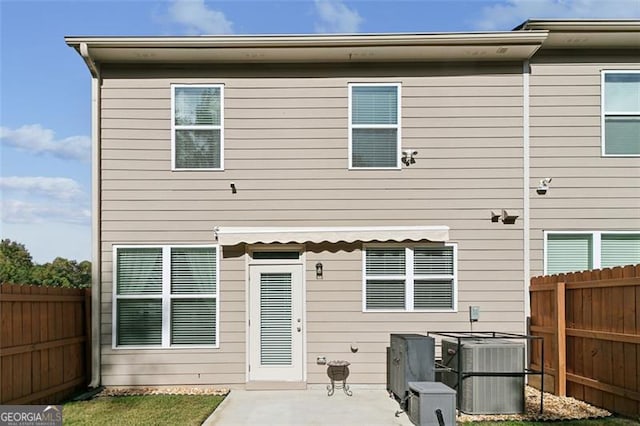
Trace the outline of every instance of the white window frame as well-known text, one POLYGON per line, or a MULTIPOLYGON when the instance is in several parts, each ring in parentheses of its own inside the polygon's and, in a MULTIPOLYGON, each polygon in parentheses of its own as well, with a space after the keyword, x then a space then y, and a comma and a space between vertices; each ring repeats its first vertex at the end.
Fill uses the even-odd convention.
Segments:
POLYGON ((402 128, 401 123, 402 116, 401 101, 402 98, 401 83, 383 82, 377 82, 373 83, 348 83, 348 90, 348 170, 397 170, 401 169, 401 142, 402 138, 401 131, 402 128), (353 107, 352 102, 352 93, 353 87, 373 87, 371 86, 387 87, 391 86, 397 89, 397 124, 358 124, 354 125, 352 122, 352 111, 353 107), (353 150, 352 146, 353 138, 353 129, 397 129, 397 146, 396 165, 389 167, 357 167, 353 166, 353 150))
POLYGON ((447 243, 441 244, 430 243, 420 244, 394 244, 374 243, 363 245, 362 250, 362 312, 367 313, 393 313, 420 312, 458 312, 458 262, 457 243, 447 243), (401 279, 405 279, 405 309, 367 309, 366 300, 367 278, 401 279), (453 279, 453 293, 452 308, 414 309, 414 283, 416 279, 423 280, 453 279), (452 247, 453 261, 453 277, 450 275, 414 275, 414 249, 426 248, 443 247, 452 247), (390 249, 405 248, 405 275, 367 276, 366 269, 366 249, 375 248, 381 249, 388 248, 390 249))
POLYGON ((559 234, 574 235, 590 235, 592 244, 592 267, 594 270, 601 269, 601 259, 602 255, 601 250, 601 246, 602 236, 611 234, 618 235, 633 235, 640 234, 640 231, 633 230, 607 231, 579 230, 563 231, 553 230, 555 231, 543 231, 544 240, 543 245, 543 275, 548 275, 548 239, 549 235, 559 234))
POLYGON ((177 245, 114 245, 112 252, 113 278, 112 283, 112 349, 126 350, 133 349, 196 349, 200 348, 215 349, 220 347, 219 332, 220 296, 220 249, 218 245, 177 245), (131 248, 149 248, 162 249, 162 294, 117 295, 117 255, 119 249, 128 249, 131 248), (117 345, 117 302, 121 299, 162 299, 162 345, 117 345), (200 299, 215 299, 216 305, 215 345, 172 345, 170 341, 171 333, 171 300, 176 299, 200 299), (215 248, 216 256, 216 293, 171 294, 171 248, 215 248))
POLYGON ((617 69, 613 70, 602 70, 601 73, 601 137, 601 155, 604 157, 640 157, 638 154, 607 154, 606 151, 605 126, 605 119, 607 115, 628 116, 636 116, 640 118, 640 111, 606 111, 605 102, 605 78, 607 74, 640 74, 640 70, 637 69, 633 70, 624 70, 617 69))
POLYGON ((224 84, 171 84, 171 167, 172 171, 224 171, 224 92, 224 84), (176 130, 220 130, 220 168, 176 168, 176 130), (220 125, 175 125, 175 92, 177 88, 195 88, 218 88, 220 91, 220 125))

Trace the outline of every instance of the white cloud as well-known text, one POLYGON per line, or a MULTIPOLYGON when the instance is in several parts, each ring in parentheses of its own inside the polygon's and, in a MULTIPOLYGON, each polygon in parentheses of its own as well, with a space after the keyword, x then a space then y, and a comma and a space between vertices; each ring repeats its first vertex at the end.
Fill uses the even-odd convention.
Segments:
POLYGON ((86 224, 90 224, 91 210, 77 206, 72 203, 53 203, 42 201, 24 201, 10 199, 12 200, 0 200, 0 207, 2 222, 7 223, 30 224, 46 223, 50 224, 57 223, 86 224))
POLYGON ((640 2, 636 0, 508 0, 484 7, 480 19, 475 22, 477 28, 483 30, 508 30, 531 18, 544 18, 548 19, 555 18, 580 18, 584 19, 591 18, 635 18, 640 17, 640 2))
POLYGON ((85 136, 74 136, 57 140, 55 138, 55 133, 53 130, 44 128, 40 124, 26 125, 16 129, 12 129, 5 127, 0 127, 0 144, 10 146, 36 154, 49 154, 59 158, 89 161, 90 157, 91 141, 89 137, 85 136))
POLYGON ((319 20, 316 24, 316 31, 320 33, 354 33, 358 32, 360 24, 364 21, 355 9, 350 9, 340 0, 315 0, 315 8, 319 20))
POLYGON ((9 177, 0 177, 0 190, 7 191, 21 191, 33 195, 42 195, 46 197, 61 200, 72 200, 82 198, 84 193, 79 183, 72 179, 60 177, 22 177, 13 176, 9 177))
POLYGON ((228 34, 233 33, 233 23, 226 18, 223 12, 207 7, 204 0, 174 0, 169 7, 169 19, 186 27, 186 32, 190 34, 228 34))
POLYGON ((1 193, 0 206, 0 218, 4 226, 8 224, 46 224, 53 226, 63 223, 72 224, 89 225, 91 214, 88 195, 77 181, 69 178, 59 177, 46 177, 34 176, 24 177, 12 176, 10 177, 0 177, 0 189, 1 193))

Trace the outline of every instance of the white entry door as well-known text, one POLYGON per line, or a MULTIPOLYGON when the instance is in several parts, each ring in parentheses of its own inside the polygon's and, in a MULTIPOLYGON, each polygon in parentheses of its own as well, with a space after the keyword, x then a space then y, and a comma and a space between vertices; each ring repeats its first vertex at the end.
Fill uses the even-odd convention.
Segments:
POLYGON ((250 381, 303 381, 303 310, 302 265, 283 265, 272 264, 268 265, 250 265, 249 299, 250 318, 249 325, 249 339, 250 360, 249 373, 250 381))

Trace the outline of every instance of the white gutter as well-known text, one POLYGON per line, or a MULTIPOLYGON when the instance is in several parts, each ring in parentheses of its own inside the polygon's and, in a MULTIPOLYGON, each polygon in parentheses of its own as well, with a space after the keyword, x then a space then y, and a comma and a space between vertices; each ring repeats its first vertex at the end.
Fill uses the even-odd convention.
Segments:
POLYGON ((635 32, 640 31, 640 19, 529 19, 513 29, 513 31, 532 30, 546 30, 555 32, 559 32, 563 31, 568 32, 635 32))
POLYGON ((100 351, 101 333, 100 321, 101 301, 101 233, 100 226, 101 214, 100 195, 101 191, 100 184, 100 106, 100 91, 101 79, 98 67, 91 57, 86 43, 80 43, 80 53, 87 65, 92 75, 91 97, 91 121, 92 161, 92 280, 91 293, 92 297, 91 312, 91 346, 92 355, 91 360, 92 364, 91 369, 92 375, 89 387, 94 388, 100 386, 101 378, 101 355, 100 351))
POLYGON ((68 45, 75 47, 84 43, 89 44, 93 48, 167 48, 178 47, 182 48, 195 47, 231 48, 248 47, 254 48, 263 47, 276 47, 280 48, 295 47, 382 46, 397 46, 462 45, 466 46, 483 45, 541 44, 547 37, 547 30, 518 32, 504 31, 500 32, 434 33, 390 33, 368 34, 310 34, 276 35, 184 36, 91 36, 87 37, 77 36, 69 36, 64 38, 68 45))
POLYGON ((79 51, 84 43, 90 48, 92 60, 100 64, 109 63, 218 63, 290 62, 303 63, 336 62, 469 61, 483 60, 518 61, 529 58, 539 49, 548 36, 548 31, 523 31, 517 32, 405 34, 349 35, 290 35, 167 37, 65 37, 65 43, 79 51))
POLYGON ((526 59, 523 63, 523 273, 524 295, 524 322, 526 325, 530 314, 530 298, 529 291, 530 269, 530 192, 529 188, 530 174, 530 72, 530 63, 526 59))

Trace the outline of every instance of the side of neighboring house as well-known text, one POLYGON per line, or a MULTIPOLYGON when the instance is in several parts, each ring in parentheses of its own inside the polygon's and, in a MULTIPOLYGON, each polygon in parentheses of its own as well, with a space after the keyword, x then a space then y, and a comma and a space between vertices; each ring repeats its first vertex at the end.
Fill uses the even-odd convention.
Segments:
MULTIPOLYGON (((94 77, 95 183, 99 197, 94 200, 96 251, 100 280, 94 287, 98 356, 94 363, 94 384, 119 385, 222 384, 241 386, 299 386, 326 381, 325 368, 316 358, 350 360, 353 383, 385 383, 385 349, 391 333, 470 329, 468 306, 480 306, 478 329, 517 332, 526 330, 528 271, 541 271, 541 231, 575 229, 578 223, 609 230, 607 210, 626 217, 615 229, 637 230, 637 158, 600 158, 594 127, 599 129, 599 116, 593 107, 594 64, 581 80, 564 57, 547 51, 547 28, 488 34, 171 38, 70 38, 66 41, 83 55, 94 77), (564 164, 582 156, 581 164, 601 167, 602 177, 618 177, 619 193, 582 191, 584 169, 564 164), (539 196, 534 191, 540 176, 554 177, 547 195, 539 196), (591 132, 587 145, 570 136, 591 132), (599 196, 615 202, 612 209, 602 208, 599 196), (581 223, 575 221, 587 206, 594 206, 581 223), (628 166, 628 175, 616 171, 619 164, 628 166), (564 113, 574 121, 554 118, 564 113)), ((577 55, 635 68, 629 48, 613 56, 577 55)), ((620 44, 639 33, 637 21, 620 34, 620 44)))
POLYGON ((526 29, 538 29, 544 27, 559 35, 532 58, 530 83, 531 181, 531 276, 640 263, 640 118, 640 34, 629 38, 620 36, 634 27, 628 22, 610 23, 610 33, 600 34, 593 49, 576 48, 590 36, 580 34, 580 22, 545 22, 529 21, 526 29), (539 195, 535 190, 544 178, 552 178, 547 194, 539 195), (568 41, 562 42, 561 34, 574 33, 563 37, 568 41))

